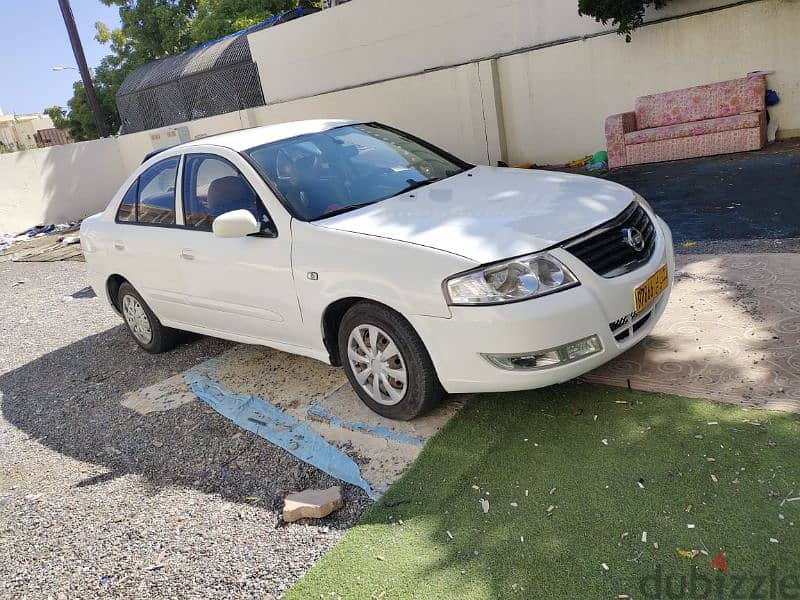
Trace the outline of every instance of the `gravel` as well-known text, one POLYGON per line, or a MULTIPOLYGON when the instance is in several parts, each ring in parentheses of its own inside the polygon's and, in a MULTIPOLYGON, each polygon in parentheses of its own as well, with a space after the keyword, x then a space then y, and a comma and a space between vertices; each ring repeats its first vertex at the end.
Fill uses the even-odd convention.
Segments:
POLYGON ((770 253, 800 253, 800 238, 784 238, 782 239, 739 239, 704 241, 676 244, 675 249, 677 254, 747 254, 770 253))
POLYGON ((0 363, 0 598, 174 597, 277 598, 357 521, 370 502, 361 490, 344 485, 345 507, 326 519, 283 525, 278 518, 285 492, 340 483, 253 434, 241 430, 199 401, 165 412, 142 416, 119 405, 123 394, 153 385, 233 346, 221 340, 188 336, 184 344, 167 354, 152 356, 140 351, 107 303, 88 292, 84 263, 0 263, 0 291, 2 295, 0 363))

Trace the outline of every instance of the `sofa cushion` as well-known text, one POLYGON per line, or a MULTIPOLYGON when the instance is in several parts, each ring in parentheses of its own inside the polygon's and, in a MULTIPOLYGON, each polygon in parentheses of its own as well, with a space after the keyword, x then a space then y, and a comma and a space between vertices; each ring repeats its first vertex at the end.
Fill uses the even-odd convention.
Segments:
POLYGON ((635 111, 638 129, 647 129, 708 119, 712 119, 744 113, 764 110, 765 104, 766 81, 763 75, 744 78, 636 98, 635 111))
POLYGON ((631 145, 664 140, 696 136, 739 129, 760 127, 760 112, 732 116, 678 124, 655 128, 646 129, 630 132, 624 135, 625 145, 631 145))

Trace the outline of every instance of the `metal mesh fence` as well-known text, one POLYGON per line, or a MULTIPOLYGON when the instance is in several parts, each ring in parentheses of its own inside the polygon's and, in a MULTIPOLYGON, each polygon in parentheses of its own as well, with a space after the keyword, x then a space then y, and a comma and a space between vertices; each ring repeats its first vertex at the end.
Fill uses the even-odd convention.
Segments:
POLYGON ((123 133, 131 133, 262 105, 264 101, 257 65, 252 60, 246 32, 240 32, 172 56, 149 63, 132 72, 123 83, 117 94, 117 105, 121 117, 123 133))

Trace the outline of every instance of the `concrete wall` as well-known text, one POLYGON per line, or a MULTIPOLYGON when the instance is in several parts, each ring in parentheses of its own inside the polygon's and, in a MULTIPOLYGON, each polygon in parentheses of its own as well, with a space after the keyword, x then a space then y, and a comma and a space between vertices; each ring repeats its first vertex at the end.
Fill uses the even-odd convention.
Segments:
POLYGON ((483 113, 488 90, 482 90, 481 79, 487 76, 488 63, 480 63, 411 77, 274 105, 253 110, 254 118, 259 125, 311 118, 337 117, 379 121, 396 126, 426 139, 457 154, 465 160, 486 163, 498 160, 496 145, 487 144, 483 113))
POLYGON ((123 168, 117 139, 111 138, 102 140, 18 152, 0 155, 0 231, 16 233, 38 223, 50 224, 78 219, 101 210, 105 207, 127 175, 123 168))
MULTIPOLYGON (((252 56, 258 65, 267 104, 291 100, 356 85, 482 59, 567 38, 578 37, 612 29, 588 17, 578 17, 576 0, 377 0, 355 0, 348 4, 249 35, 252 56)), ((725 0, 674 0, 664 10, 648 13, 648 19, 663 18, 725 4, 725 0)))
POLYGON ((614 34, 551 47, 498 59, 498 66, 509 161, 545 164, 561 163, 605 148, 604 120, 607 115, 632 110, 637 96, 741 77, 754 70, 775 70, 775 74, 767 77, 769 87, 778 91, 782 102, 769 110, 779 124, 779 137, 800 136, 800 2, 785 0, 768 0, 648 26, 634 33, 633 41, 628 44, 614 34))

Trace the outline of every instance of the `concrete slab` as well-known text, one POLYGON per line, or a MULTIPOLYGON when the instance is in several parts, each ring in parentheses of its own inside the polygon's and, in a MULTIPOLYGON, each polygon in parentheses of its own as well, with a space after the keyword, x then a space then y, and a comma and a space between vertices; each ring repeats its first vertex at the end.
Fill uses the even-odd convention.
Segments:
POLYGON ((625 386, 629 378, 633 388, 735 403, 745 406, 800 412, 800 269, 800 254, 678 255, 677 279, 671 300, 662 319, 647 339, 617 359, 584 377, 590 381, 625 386))
MULTIPOLYGON (((281 411, 282 422, 274 428, 279 434, 271 438, 264 427, 250 429, 304 459, 304 446, 313 443, 330 455, 329 449, 320 446, 316 433, 336 452, 342 452, 358 466, 361 476, 375 492, 380 493, 404 473, 417 456, 423 446, 463 405, 464 397, 454 397, 428 415, 412 422, 398 422, 382 418, 368 409, 356 396, 340 369, 331 367, 314 360, 258 346, 239 346, 186 372, 163 381, 156 385, 125 396, 123 405, 143 414, 171 409, 205 395, 197 382, 211 382, 213 389, 208 399, 212 406, 224 400, 240 403, 227 408, 227 416, 250 410, 253 402, 259 403, 261 414, 269 412, 261 400, 281 411), (288 429, 298 429, 288 435, 288 429)), ((336 456, 321 456, 322 460, 345 472, 350 466, 335 462, 336 456)))

